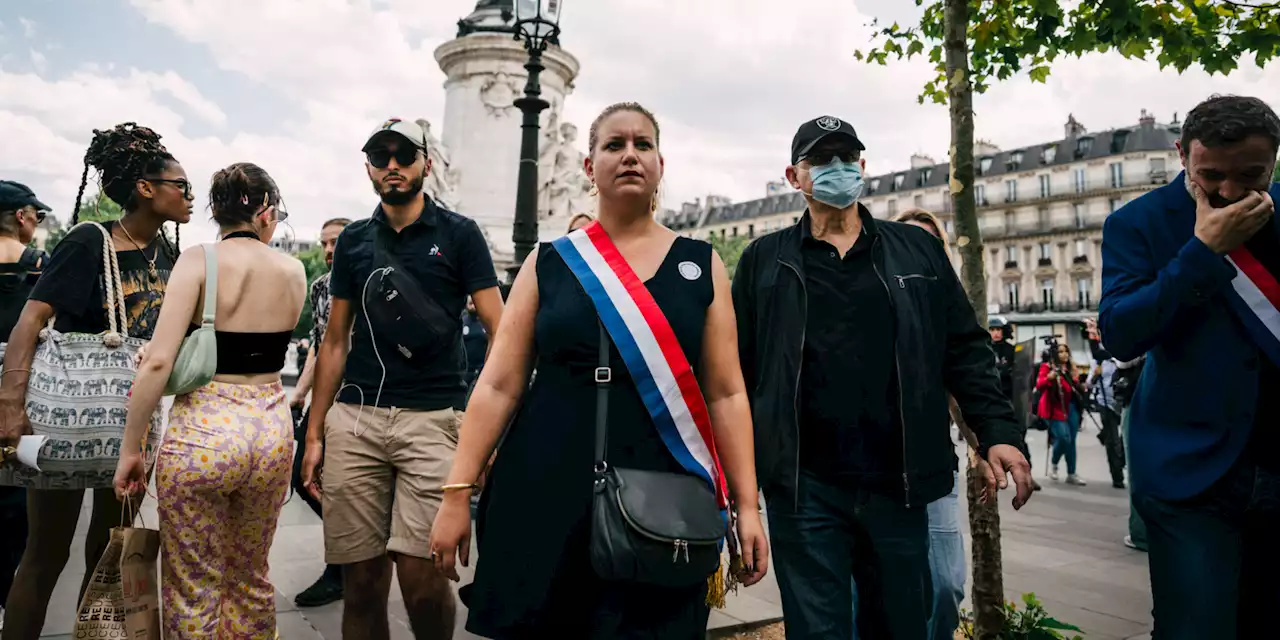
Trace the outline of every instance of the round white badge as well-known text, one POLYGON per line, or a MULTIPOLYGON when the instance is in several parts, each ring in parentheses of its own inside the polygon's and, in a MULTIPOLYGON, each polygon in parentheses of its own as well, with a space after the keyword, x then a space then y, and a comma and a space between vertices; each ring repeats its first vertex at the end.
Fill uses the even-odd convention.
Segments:
POLYGON ((689 261, 685 261, 678 264, 678 270, 682 277, 690 281, 696 281, 702 274, 702 269, 696 263, 689 261))
POLYGON ((815 123, 818 127, 826 131, 834 131, 840 128, 840 121, 836 118, 829 116, 825 116, 818 119, 815 123))

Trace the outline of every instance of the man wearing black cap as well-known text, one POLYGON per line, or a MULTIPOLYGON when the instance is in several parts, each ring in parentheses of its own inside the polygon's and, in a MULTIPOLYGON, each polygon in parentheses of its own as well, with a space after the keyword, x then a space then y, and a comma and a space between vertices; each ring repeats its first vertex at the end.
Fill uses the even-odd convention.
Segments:
POLYGON ((442 208, 423 195, 423 182, 432 169, 424 130, 414 123, 392 118, 375 129, 364 146, 367 173, 381 202, 370 218, 347 225, 337 240, 330 279, 331 296, 329 324, 319 346, 302 476, 305 487, 322 498, 327 563, 343 565, 344 595, 343 638, 389 638, 387 604, 393 561, 413 633, 419 638, 451 638, 454 630, 454 595, 447 579, 435 569, 429 549, 431 530, 456 448, 466 390, 460 316, 469 295, 488 334, 495 335, 503 305, 494 266, 482 233, 475 221, 442 208))
POLYGON ((856 621, 863 638, 925 639, 931 602, 927 504, 951 492, 957 461, 950 435, 947 393, 952 394, 995 473, 988 477, 989 493, 1008 484, 1006 473, 1012 474, 1018 490, 1013 505, 1019 509, 1031 495, 1031 481, 1011 405, 1002 392, 988 335, 978 323, 940 242, 923 228, 875 219, 858 201, 864 190, 861 153, 865 148, 851 124, 827 115, 802 125, 794 138, 787 180, 804 195, 809 208, 796 225, 759 238, 742 253, 733 284, 742 364, 752 402, 759 479, 767 500, 779 583, 789 638, 852 637, 854 630, 852 578, 856 579, 860 606, 856 621))

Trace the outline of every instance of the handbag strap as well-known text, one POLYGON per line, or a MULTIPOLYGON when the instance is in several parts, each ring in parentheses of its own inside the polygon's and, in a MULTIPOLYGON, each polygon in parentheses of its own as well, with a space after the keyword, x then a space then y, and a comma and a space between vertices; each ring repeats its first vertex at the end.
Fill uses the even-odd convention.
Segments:
POLYGON ((598 365, 594 373, 595 382, 597 387, 597 395, 595 442, 595 469, 597 473, 602 473, 608 468, 606 462, 608 405, 609 389, 611 383, 610 348, 611 341, 603 323, 599 323, 598 365))
POLYGON ((205 269, 204 296, 202 318, 202 328, 213 328, 216 315, 216 310, 218 279, 218 269, 215 244, 211 243, 203 245, 205 261, 205 269))

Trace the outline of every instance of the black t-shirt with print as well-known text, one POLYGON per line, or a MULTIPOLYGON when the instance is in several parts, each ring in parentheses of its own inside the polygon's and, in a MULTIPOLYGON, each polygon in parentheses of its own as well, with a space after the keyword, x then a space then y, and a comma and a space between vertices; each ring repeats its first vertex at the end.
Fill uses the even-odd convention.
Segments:
MULTIPOLYGON (((55 329, 60 332, 101 333, 109 328, 104 296, 103 259, 103 241, 101 232, 91 226, 82 226, 72 231, 56 245, 39 280, 31 294, 31 299, 44 302, 56 309, 55 329)), ((166 286, 174 260, 165 241, 157 237, 142 250, 116 251, 124 294, 129 336, 149 340, 154 332, 166 286), (149 268, 149 258, 154 258, 158 276, 153 282, 149 268)), ((108 222, 102 224, 110 233, 114 223, 108 222)))

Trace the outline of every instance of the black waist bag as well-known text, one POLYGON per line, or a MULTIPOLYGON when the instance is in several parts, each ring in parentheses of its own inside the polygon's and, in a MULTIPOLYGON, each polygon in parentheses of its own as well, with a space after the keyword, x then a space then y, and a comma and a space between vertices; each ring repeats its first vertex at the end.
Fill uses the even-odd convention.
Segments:
POLYGON ((609 364, 609 337, 602 324, 600 334, 600 361, 596 371, 597 401, 595 456, 596 461, 590 542, 590 556, 593 568, 600 578, 609 581, 626 581, 665 587, 690 587, 706 581, 719 567, 721 542, 727 530, 720 513, 714 493, 704 480, 692 475, 610 467, 606 461, 608 390, 611 379, 609 364))
POLYGON ((362 300, 368 319, 378 338, 394 345, 396 351, 408 361, 419 362, 429 359, 460 343, 461 318, 448 313, 442 306, 426 293, 416 279, 394 259, 388 247, 384 229, 379 229, 375 236, 375 269, 362 300))

